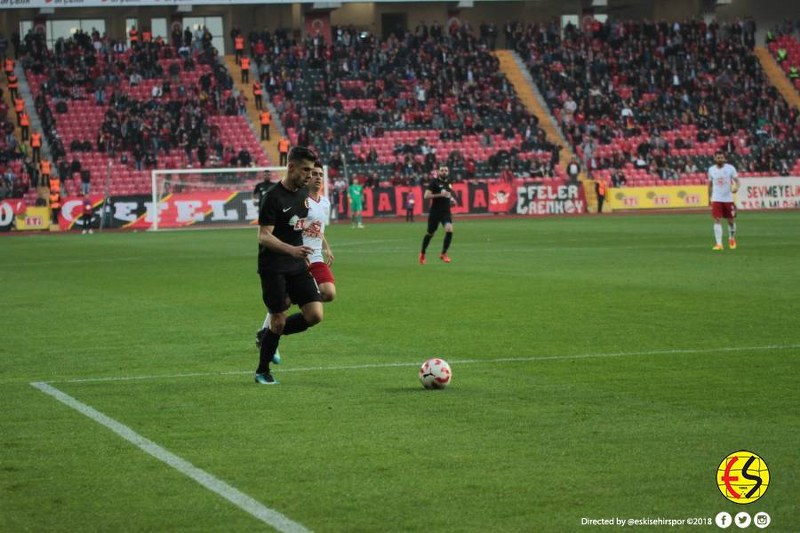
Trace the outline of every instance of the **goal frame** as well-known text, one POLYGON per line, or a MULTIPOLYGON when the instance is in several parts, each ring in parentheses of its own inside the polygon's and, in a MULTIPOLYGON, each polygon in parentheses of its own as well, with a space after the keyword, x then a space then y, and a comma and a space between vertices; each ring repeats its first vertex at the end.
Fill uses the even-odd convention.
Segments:
MULTIPOLYGON (((265 166, 261 167, 238 167, 208 168, 156 169, 151 170, 151 194, 153 210, 152 218, 153 222, 150 227, 150 231, 159 231, 160 206, 161 202, 160 188, 163 182, 162 176, 168 175, 174 177, 185 175, 205 175, 203 174, 216 175, 221 173, 242 174, 259 174, 269 171, 277 174, 282 177, 289 168, 286 166, 265 166)), ((324 164, 323 168, 324 176, 322 194, 328 197, 330 189, 329 185, 328 166, 324 164)))

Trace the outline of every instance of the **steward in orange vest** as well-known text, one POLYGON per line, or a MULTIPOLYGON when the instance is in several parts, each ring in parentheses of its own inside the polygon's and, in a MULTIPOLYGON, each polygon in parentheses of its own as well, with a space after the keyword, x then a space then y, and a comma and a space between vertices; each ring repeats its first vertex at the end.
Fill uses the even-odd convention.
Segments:
POLYGON ((603 204, 606 197, 607 187, 605 182, 601 179, 595 179, 595 190, 597 197, 597 212, 598 214, 602 213, 603 204))
POLYGON ((4 62, 4 71, 5 71, 7 78, 14 70, 15 64, 14 60, 10 58, 6 58, 4 62))
POLYGON ((10 73, 8 73, 8 87, 11 98, 13 100, 17 99, 18 95, 18 90, 19 84, 17 76, 16 76, 13 71, 10 73))
POLYGON ((138 31, 135 26, 132 26, 129 32, 129 37, 131 46, 133 46, 138 43, 138 31))
POLYGON ((49 194, 50 206, 52 213, 52 222, 57 225, 58 222, 58 215, 61 206, 60 195, 60 180, 56 177, 51 177, 49 180, 49 194))
POLYGON ((262 109, 262 102, 263 88, 261 82, 257 79, 253 84, 253 94, 257 111, 262 109))
POLYGON ((250 61, 249 57, 242 57, 240 61, 241 61, 241 81, 243 84, 249 82, 249 75, 250 61))
POLYGON ((271 116, 269 112, 264 108, 260 114, 261 134, 261 140, 270 140, 270 130, 271 116))
POLYGON ((144 43, 148 43, 152 41, 152 32, 149 30, 143 30, 142 35, 142 40, 144 43))
POLYGON ((28 140, 29 133, 30 119, 26 111, 23 110, 19 116, 18 119, 21 130, 21 139, 24 141, 28 140))
POLYGON ((46 160, 42 160, 40 163, 40 171, 43 179, 50 179, 51 174, 52 170, 52 165, 50 161, 46 160))
POLYGON ((236 61, 238 64, 243 54, 244 48, 244 36, 239 35, 234 38, 235 56, 236 61))
MULTIPOLYGON (((42 158, 42 134, 38 132, 34 132, 31 136, 31 161, 38 163, 42 158)), ((28 126, 22 126, 22 139, 23 141, 28 138, 28 126)), ((27 122, 28 118, 28 114, 26 112, 23 116, 27 122)))
POLYGON ((284 166, 287 164, 289 148, 290 144, 288 140, 284 137, 279 140, 278 145, 280 160, 279 165, 284 166))
POLYGON ((16 112, 18 117, 21 112, 24 111, 25 106, 24 104, 24 100, 21 98, 17 98, 14 100, 15 110, 16 112))

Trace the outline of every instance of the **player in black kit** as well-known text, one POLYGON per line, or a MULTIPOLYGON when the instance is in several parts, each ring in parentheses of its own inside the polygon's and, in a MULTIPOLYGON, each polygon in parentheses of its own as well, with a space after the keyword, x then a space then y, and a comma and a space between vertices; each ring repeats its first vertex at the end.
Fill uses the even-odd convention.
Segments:
POLYGON ((254 188, 252 195, 256 206, 260 206, 261 200, 267 189, 271 187, 273 184, 271 181, 271 172, 267 171, 263 175, 263 180, 257 183, 254 188))
POLYGON ((302 332, 323 320, 323 308, 319 289, 308 269, 307 256, 314 250, 303 244, 302 233, 304 221, 308 214, 309 197, 305 187, 310 179, 316 160, 316 155, 305 147, 294 147, 289 154, 287 174, 283 179, 266 190, 261 200, 259 208, 259 241, 258 269, 262 290, 262 298, 270 314, 269 328, 265 331, 261 341, 259 363, 255 376, 256 383, 269 385, 278 383, 271 374, 269 364, 281 362, 276 355, 280 336, 302 332), (300 307, 300 311, 286 318, 287 296, 300 307))
POLYGON ((437 177, 430 182, 424 194, 424 200, 431 199, 427 230, 422 243, 421 251, 419 255, 419 263, 424 265, 426 261, 426 250, 439 225, 443 225, 445 229, 445 235, 440 259, 449 264, 451 260, 447 254, 453 235, 453 228, 451 210, 451 204, 455 202, 449 180, 449 169, 445 165, 438 169, 437 177))

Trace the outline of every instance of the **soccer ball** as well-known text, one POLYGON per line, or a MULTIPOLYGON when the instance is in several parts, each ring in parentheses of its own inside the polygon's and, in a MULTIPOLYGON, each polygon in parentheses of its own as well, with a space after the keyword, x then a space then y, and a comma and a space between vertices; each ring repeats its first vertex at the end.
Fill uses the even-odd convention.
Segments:
POLYGON ((443 389, 450 383, 452 376, 451 368, 447 362, 439 358, 433 358, 425 361, 419 371, 419 380, 426 389, 443 389))

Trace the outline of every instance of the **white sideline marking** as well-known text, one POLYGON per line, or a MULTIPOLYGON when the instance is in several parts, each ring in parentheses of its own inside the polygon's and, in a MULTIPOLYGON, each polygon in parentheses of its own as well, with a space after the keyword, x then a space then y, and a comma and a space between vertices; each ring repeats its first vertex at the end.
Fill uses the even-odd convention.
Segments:
MULTIPOLYGON (((753 346, 745 347, 727 347, 700 349, 681 349, 623 352, 613 352, 550 356, 515 357, 488 359, 453 359, 448 362, 455 365, 464 364, 510 363, 525 362, 590 359, 595 358, 608 358, 632 356, 715 353, 749 351, 768 351, 800 348, 800 344, 753 346)), ((46 383, 74 383, 149 380, 234 375, 253 374, 253 371, 230 371, 224 372, 190 373, 163 375, 153 375, 87 378, 67 380, 51 381, 46 383)), ((411 367, 418 366, 421 362, 395 362, 391 363, 371 363, 352 365, 303 367, 280 369, 281 373, 292 372, 331 371, 402 367, 411 367)))
POLYGON ((226 483, 137 433, 129 427, 113 419, 44 382, 31 382, 32 386, 104 426, 150 455, 163 462, 251 515, 281 532, 292 533, 305 533, 310 531, 302 525, 271 509, 226 483))

